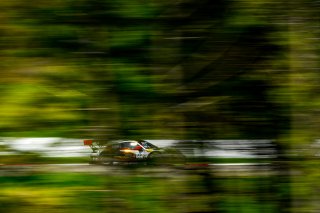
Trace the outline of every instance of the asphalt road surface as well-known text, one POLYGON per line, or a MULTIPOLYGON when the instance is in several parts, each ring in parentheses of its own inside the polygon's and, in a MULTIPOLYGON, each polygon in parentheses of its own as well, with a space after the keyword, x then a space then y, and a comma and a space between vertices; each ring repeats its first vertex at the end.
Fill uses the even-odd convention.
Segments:
POLYGON ((155 175, 177 175, 182 173, 185 171, 201 170, 205 170, 216 174, 217 175, 239 176, 242 175, 269 175, 273 173, 273 171, 269 164, 251 164, 249 163, 243 164, 190 164, 178 167, 168 166, 158 166, 154 167, 148 166, 140 166, 132 165, 120 166, 114 165, 116 166, 97 165, 82 163, 84 164, 30 164, 8 165, 0 165, 0 176, 13 176, 26 175, 30 173, 39 172, 61 172, 84 173, 111 174, 124 175, 128 175, 135 171, 138 171, 144 174, 155 175))

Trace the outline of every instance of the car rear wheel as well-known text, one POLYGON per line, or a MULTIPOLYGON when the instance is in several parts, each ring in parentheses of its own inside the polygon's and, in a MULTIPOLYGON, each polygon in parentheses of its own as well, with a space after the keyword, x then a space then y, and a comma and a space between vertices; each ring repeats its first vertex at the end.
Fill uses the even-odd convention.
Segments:
POLYGON ((112 155, 104 152, 102 152, 99 156, 99 160, 100 164, 111 165, 113 165, 114 161, 114 159, 112 155))

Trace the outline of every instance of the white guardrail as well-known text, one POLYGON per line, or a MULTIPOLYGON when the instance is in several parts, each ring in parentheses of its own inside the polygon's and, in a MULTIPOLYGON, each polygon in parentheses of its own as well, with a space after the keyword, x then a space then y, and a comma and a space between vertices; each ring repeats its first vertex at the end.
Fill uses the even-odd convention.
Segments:
MULTIPOLYGON (((160 147, 175 146, 187 156, 200 157, 198 156, 225 158, 267 158, 274 157, 276 153, 276 150, 273 144, 272 140, 207 140, 201 141, 191 140, 187 141, 171 140, 146 140, 160 147)), ((74 157, 89 156, 92 150, 88 146, 84 146, 83 139, 62 138, 54 137, 50 137, 46 138, 0 138, 0 155, 7 155, 16 154, 20 152, 34 152, 46 157, 74 157)))

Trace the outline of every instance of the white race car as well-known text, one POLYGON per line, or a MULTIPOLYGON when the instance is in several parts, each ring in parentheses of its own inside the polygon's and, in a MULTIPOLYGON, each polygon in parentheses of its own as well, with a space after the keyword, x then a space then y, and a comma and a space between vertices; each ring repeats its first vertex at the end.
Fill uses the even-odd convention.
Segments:
POLYGON ((149 142, 144 140, 127 140, 123 141, 118 141, 109 143, 105 146, 101 148, 93 148, 92 146, 93 152, 91 155, 91 159, 92 163, 108 164, 111 165, 115 163, 141 162, 145 162, 149 164, 178 164, 183 163, 185 158, 182 153, 177 150, 173 148, 160 148, 149 142))

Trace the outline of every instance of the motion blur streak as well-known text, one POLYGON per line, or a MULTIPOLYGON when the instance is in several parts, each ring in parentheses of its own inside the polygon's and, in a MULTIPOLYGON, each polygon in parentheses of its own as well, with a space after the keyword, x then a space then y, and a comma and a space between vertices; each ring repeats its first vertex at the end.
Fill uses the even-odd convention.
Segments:
POLYGON ((0 212, 215 212, 320 212, 319 197, 319 106, 320 4, 319 0, 297 0, 293 1, 275 0, 116 0, 28 0, 0 0, 0 125, 0 212), (185 165, 117 165, 113 166, 89 165, 91 150, 81 143, 85 138, 105 145, 115 140, 134 140, 175 141, 173 145, 186 156, 185 165))

